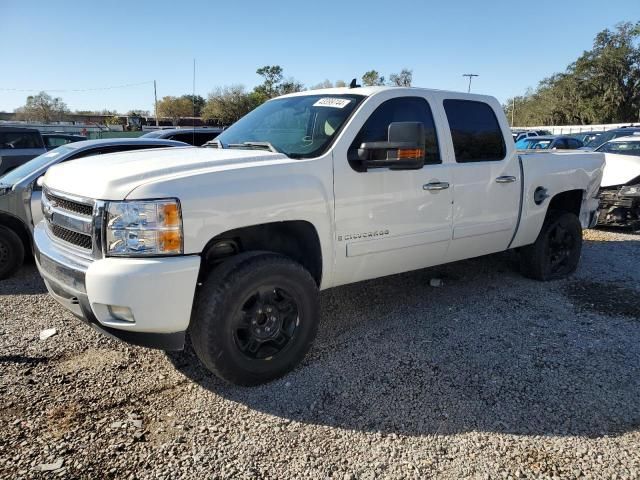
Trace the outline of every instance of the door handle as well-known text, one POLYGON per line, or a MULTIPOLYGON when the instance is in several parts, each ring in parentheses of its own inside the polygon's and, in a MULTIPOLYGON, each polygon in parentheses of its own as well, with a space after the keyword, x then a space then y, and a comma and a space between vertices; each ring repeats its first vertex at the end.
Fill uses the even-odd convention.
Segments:
POLYGON ((423 190, 433 191, 437 191, 442 190, 449 188, 449 183, 447 182, 432 182, 423 185, 423 190))
POLYGON ((514 176, 500 176, 496 178, 496 182, 499 183, 511 183, 516 181, 516 177, 514 176))

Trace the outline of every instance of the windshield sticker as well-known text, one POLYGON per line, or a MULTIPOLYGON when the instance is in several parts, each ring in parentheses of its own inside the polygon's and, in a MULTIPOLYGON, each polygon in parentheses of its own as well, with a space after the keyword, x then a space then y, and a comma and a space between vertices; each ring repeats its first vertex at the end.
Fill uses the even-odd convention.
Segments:
POLYGON ((314 107, 326 107, 339 108, 343 108, 348 105, 351 101, 350 99, 336 98, 330 97, 326 97, 320 99, 313 104, 314 107))

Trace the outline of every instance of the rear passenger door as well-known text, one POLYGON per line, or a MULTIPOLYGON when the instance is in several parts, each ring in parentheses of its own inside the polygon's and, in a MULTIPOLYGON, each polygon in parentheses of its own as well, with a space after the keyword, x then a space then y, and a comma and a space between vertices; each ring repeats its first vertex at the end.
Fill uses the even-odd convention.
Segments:
POLYGON ((521 176, 518 160, 511 142, 507 146, 502 131, 508 131, 508 125, 501 125, 493 110, 500 105, 464 99, 445 98, 443 102, 446 120, 449 125, 453 159, 452 169, 453 189, 453 235, 447 257, 449 262, 504 250, 509 244, 516 227, 519 209, 521 176))

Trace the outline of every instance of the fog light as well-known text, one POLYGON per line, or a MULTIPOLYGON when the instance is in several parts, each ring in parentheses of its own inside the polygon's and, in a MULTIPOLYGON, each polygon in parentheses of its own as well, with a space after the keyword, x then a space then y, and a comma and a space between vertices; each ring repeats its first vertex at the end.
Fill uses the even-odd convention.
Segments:
POLYGON ((135 321, 133 313, 129 307, 117 306, 109 305, 108 310, 109 314, 115 319, 133 323, 135 321))

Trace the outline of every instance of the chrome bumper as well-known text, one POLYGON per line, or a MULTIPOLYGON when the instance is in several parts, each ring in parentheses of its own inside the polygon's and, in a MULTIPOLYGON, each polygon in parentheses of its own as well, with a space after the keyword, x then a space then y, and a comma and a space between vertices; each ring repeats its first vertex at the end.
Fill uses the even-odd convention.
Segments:
POLYGON ((184 349, 185 332, 162 333, 127 331, 102 325, 92 310, 86 288, 86 273, 93 260, 83 258, 61 247, 49 237, 45 223, 41 222, 34 228, 34 257, 39 271, 51 296, 61 305, 96 330, 113 338, 132 344, 150 348, 173 351, 184 349))
POLYGON ((76 256, 57 246, 50 238, 43 221, 34 227, 34 250, 35 262, 49 292, 54 299, 73 314, 86 322, 90 322, 93 316, 87 295, 85 283, 86 271, 92 261, 76 256))

